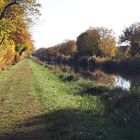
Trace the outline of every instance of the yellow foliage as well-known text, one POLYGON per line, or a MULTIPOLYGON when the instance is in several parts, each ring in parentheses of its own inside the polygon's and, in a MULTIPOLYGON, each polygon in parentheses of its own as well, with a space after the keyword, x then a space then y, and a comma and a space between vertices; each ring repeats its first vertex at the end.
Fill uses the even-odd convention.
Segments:
POLYGON ((111 57, 116 55, 117 51, 116 42, 114 38, 115 37, 109 36, 105 37, 107 38, 103 38, 99 44, 99 48, 101 52, 102 56, 106 57, 105 56, 111 57))
POLYGON ((14 61, 16 51, 15 53, 15 46, 12 42, 8 43, 10 42, 6 43, 2 44, 4 45, 0 45, 0 68, 6 68, 6 67, 11 65, 14 61))
MULTIPOLYGON (((33 45, 30 34, 28 26, 26 19, 27 14, 29 11, 24 7, 22 7, 23 4, 19 5, 14 5, 8 9, 8 10, 4 16, 5 17, 1 20, 0 21, 0 68, 3 68, 8 66, 19 60, 25 57, 33 52, 33 45)), ((10 0, 0 0, 0 13, 2 12, 5 6, 9 3, 10 3, 10 0)), ((26 3, 30 4, 31 7, 32 3, 36 3, 36 1, 34 0, 30 0, 28 1, 24 1, 24 2, 26 6, 26 3)))

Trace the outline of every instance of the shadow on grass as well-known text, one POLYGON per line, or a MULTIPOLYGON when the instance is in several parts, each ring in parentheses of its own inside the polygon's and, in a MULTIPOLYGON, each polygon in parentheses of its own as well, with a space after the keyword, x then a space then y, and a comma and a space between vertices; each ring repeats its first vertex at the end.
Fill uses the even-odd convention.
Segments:
MULTIPOLYGON (((134 130, 135 130, 134 133, 135 134, 140 138, 140 134, 138 134, 138 130, 140 129, 140 123, 138 123, 140 120, 140 95, 138 91, 136 90, 127 91, 120 88, 116 88, 110 89, 106 87, 102 86, 99 86, 95 87, 90 87, 81 91, 80 90, 80 95, 83 96, 96 96, 104 107, 104 112, 115 122, 117 123, 115 124, 123 128, 129 128, 128 133, 130 132, 130 133, 134 130), (132 131, 130 130, 133 129, 132 131)), ((135 139, 134 136, 132 140, 135 139)))
POLYGON ((0 140, 89 140, 102 139, 106 137, 107 136, 105 131, 103 130, 101 126, 105 125, 105 121, 103 119, 99 120, 98 120, 92 116, 89 112, 71 109, 67 109, 69 110, 59 110, 54 112, 28 119, 24 123, 17 126, 19 132, 13 132, 13 134, 3 135, 0 136, 0 140))
POLYGON ((90 111, 83 111, 71 109, 63 109, 65 110, 60 110, 56 111, 43 115, 34 117, 27 120, 23 123, 17 126, 16 125, 18 132, 14 131, 15 128, 13 128, 13 132, 10 134, 1 134, 0 137, 1 140, 139 140, 140 136, 137 130, 124 126, 119 126, 108 117, 104 116, 95 116, 90 113, 90 111))

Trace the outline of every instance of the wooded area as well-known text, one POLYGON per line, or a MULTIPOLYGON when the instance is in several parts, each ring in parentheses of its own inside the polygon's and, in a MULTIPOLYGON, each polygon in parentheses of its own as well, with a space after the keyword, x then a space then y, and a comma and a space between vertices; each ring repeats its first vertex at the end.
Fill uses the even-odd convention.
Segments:
POLYGON ((33 52, 34 48, 29 29, 29 25, 31 24, 33 17, 39 13, 38 7, 41 5, 37 4, 35 0, 1 0, 0 5, 0 68, 4 69, 8 66, 12 64, 14 64, 25 57, 29 55, 33 52))

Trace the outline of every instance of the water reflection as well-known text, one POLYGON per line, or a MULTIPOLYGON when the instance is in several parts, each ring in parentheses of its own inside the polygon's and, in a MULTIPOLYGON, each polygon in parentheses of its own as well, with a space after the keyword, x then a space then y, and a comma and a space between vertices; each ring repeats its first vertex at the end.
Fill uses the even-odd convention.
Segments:
POLYGON ((112 74, 108 74, 98 69, 93 71, 88 70, 90 69, 84 69, 80 68, 75 72, 82 74, 80 75, 85 77, 83 78, 89 78, 98 82, 99 83, 113 87, 118 88, 123 88, 121 89, 129 91, 131 87, 131 81, 126 79, 119 75, 112 74))
POLYGON ((114 83, 114 87, 118 87, 123 89, 126 90, 130 90, 131 84, 131 82, 130 81, 125 79, 120 76, 116 76, 116 79, 114 83))
POLYGON ((134 76, 127 75, 126 77, 126 75, 124 76, 125 75, 122 76, 118 74, 117 75, 115 74, 109 74, 108 72, 108 74, 98 69, 96 69, 92 70, 87 68, 77 67, 76 68, 74 67, 65 66, 53 65, 48 65, 49 68, 54 71, 59 71, 66 72, 72 74, 78 74, 84 78, 87 79, 93 80, 98 82, 98 83, 112 87, 123 88, 121 89, 129 91, 131 87, 132 88, 135 85, 135 87, 139 87, 137 86, 136 85, 136 84, 140 83, 140 79, 139 82, 138 82, 137 78, 134 78, 134 76))

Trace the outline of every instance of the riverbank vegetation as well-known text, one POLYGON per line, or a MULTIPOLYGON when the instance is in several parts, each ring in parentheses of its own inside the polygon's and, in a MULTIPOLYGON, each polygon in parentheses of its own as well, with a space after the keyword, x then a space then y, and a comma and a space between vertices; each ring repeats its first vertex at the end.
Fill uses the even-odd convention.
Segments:
POLYGON ((72 40, 68 40, 62 43, 48 49, 42 48, 34 52, 33 56, 34 56, 45 63, 62 65, 75 66, 87 67, 92 69, 97 68, 99 68, 104 71, 112 72, 116 71, 117 72, 124 72, 128 73, 135 74, 140 72, 140 68, 139 67, 140 63, 139 59, 140 48, 139 42, 140 42, 140 23, 136 23, 124 29, 122 33, 119 38, 119 42, 117 42, 112 30, 102 27, 91 28, 82 33, 78 36, 76 41, 72 40))

